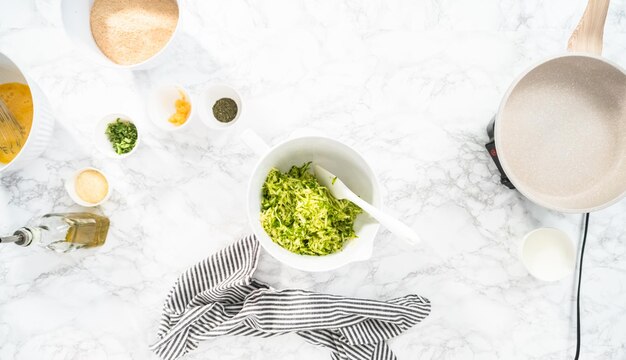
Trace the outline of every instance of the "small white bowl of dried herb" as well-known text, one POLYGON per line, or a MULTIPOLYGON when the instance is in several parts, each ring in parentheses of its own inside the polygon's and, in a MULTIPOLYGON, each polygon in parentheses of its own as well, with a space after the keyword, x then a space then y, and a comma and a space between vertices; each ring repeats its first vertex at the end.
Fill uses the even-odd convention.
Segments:
POLYGON ((241 98, 237 91, 231 87, 224 85, 214 85, 202 92, 199 98, 199 104, 198 111, 203 122, 208 126, 215 129, 223 129, 234 125, 240 117, 242 109, 242 103, 241 98))
POLYGON ((139 143, 139 133, 136 126, 127 115, 120 114, 110 114, 103 117, 96 126, 94 136, 94 141, 97 148, 105 155, 112 158, 125 158, 135 151, 139 143))

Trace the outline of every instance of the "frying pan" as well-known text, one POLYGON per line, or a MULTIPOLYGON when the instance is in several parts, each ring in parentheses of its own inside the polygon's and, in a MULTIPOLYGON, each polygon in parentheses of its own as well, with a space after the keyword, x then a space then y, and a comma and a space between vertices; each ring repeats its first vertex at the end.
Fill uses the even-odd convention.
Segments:
POLYGON ((495 119, 493 134, 497 151, 488 148, 497 165, 506 175, 512 186, 532 201, 547 208, 568 213, 584 213, 601 209, 614 203, 626 195, 626 73, 617 65, 601 57, 604 25, 610 0, 589 0, 585 11, 568 44, 569 53, 550 58, 524 72, 509 88, 502 101, 495 119))

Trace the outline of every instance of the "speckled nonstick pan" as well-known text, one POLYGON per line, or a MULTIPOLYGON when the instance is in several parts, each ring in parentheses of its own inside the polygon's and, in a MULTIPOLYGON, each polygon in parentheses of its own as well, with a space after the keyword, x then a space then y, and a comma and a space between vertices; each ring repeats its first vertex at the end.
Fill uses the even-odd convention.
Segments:
POLYGON ((614 203, 626 195, 626 73, 617 65, 601 58, 603 30, 610 0, 590 0, 581 21, 569 40, 568 49, 570 53, 548 59, 522 74, 507 91, 496 116, 494 138, 501 167, 515 187, 525 196, 536 203, 554 210, 571 213, 583 213, 601 209, 614 203))

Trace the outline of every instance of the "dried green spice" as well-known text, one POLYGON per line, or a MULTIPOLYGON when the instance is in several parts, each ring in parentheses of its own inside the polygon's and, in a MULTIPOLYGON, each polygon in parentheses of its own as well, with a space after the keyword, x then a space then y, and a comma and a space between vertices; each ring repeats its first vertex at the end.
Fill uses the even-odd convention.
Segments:
POLYGON ((221 98, 215 102, 212 108, 213 114, 216 119, 221 122, 226 123, 233 121, 236 118, 238 111, 237 103, 233 100, 229 98, 221 98))
POLYGON ((131 151, 135 147, 138 137, 137 127, 131 122, 117 118, 115 122, 108 124, 105 133, 108 139, 111 143, 114 151, 118 154, 125 154, 131 151))
POLYGON ((328 255, 341 250, 347 241, 357 237, 354 228, 354 222, 361 209, 348 200, 339 200, 333 197, 327 188, 320 185, 314 175, 309 172, 310 162, 298 167, 293 165, 288 172, 284 173, 275 168, 270 171, 262 188, 261 217, 262 226, 275 243, 292 252, 305 255, 328 255))

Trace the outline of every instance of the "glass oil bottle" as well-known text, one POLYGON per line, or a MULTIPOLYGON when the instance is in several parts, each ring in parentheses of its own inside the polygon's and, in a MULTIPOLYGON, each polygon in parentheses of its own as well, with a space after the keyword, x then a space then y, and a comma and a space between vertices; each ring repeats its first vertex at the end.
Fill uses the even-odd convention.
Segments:
POLYGON ((109 219, 103 216, 90 213, 80 212, 82 213, 55 213, 44 215, 30 225, 19 229, 11 236, 0 237, 0 243, 7 243, 11 242, 21 246, 29 246, 34 243, 57 252, 65 253, 76 249, 97 247, 103 245, 106 239, 110 223, 109 219))

